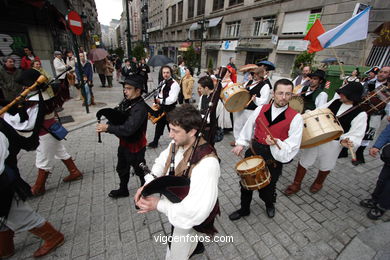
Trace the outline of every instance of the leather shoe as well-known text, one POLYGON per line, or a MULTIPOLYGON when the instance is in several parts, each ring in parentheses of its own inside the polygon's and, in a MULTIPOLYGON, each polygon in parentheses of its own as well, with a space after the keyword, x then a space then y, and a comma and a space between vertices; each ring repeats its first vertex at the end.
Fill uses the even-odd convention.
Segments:
POLYGON ((244 216, 247 216, 251 213, 242 213, 240 212, 242 211, 238 210, 229 215, 229 219, 232 221, 238 220, 239 219, 244 216))
POLYGON ((361 200, 359 204, 360 204, 360 206, 371 209, 371 208, 375 208, 376 206, 376 202, 372 199, 363 199, 365 200, 361 200))
POLYGON ((123 190, 117 189, 119 190, 112 190, 108 195, 109 197, 114 198, 129 197, 129 191, 127 190, 123 190))
POLYGON ((269 218, 273 218, 275 215, 275 207, 267 207, 266 210, 267 215, 269 218))
POLYGON ((148 145, 149 148, 157 148, 158 147, 158 143, 157 143, 153 141, 154 142, 150 142, 148 145))

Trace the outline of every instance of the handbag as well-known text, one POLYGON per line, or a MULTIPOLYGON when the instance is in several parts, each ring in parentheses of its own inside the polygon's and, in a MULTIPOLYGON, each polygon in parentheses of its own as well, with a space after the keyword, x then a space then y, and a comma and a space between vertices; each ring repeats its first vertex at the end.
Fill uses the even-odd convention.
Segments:
POLYGON ((60 141, 62 140, 66 140, 66 138, 65 138, 68 133, 68 130, 62 126, 63 125, 59 122, 57 121, 51 125, 47 130, 45 127, 45 130, 49 132, 54 138, 60 141))

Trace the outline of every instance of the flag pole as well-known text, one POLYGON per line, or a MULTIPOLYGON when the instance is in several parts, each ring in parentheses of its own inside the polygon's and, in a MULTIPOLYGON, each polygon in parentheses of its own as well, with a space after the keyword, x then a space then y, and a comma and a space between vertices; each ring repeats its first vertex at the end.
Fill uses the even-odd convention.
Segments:
POLYGON ((337 60, 338 63, 341 71, 343 73, 341 74, 345 76, 345 74, 341 63, 339 58, 336 53, 333 47, 330 47, 330 48, 332 51, 337 60))

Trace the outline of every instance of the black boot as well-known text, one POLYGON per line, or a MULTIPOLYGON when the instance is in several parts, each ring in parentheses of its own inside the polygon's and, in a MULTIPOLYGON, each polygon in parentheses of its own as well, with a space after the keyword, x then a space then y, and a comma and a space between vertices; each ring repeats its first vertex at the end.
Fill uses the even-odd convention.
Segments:
POLYGON ((108 196, 113 198, 128 197, 129 195, 128 184, 130 176, 130 173, 126 173, 126 174, 119 175, 120 181, 120 186, 118 190, 112 190, 108 195, 108 196))
POLYGON ((347 158, 348 156, 348 149, 344 147, 341 151, 338 157, 339 158, 347 158))
POLYGON ((365 163, 364 154, 363 154, 366 147, 367 146, 361 146, 357 149, 356 154, 356 161, 353 161, 352 164, 356 166, 360 164, 361 164, 365 163))

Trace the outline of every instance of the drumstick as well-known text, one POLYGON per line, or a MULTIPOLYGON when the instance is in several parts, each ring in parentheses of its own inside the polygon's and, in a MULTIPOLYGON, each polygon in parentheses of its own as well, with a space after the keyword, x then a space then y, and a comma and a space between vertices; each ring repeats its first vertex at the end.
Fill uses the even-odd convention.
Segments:
POLYGON ((353 146, 349 146, 348 149, 350 151, 352 159, 352 162, 357 161, 355 151, 354 153, 353 146))
POLYGON ((238 156, 243 160, 244 160, 244 162, 247 166, 248 164, 249 163, 245 160, 244 159, 245 159, 244 155, 240 154, 238 156))
POLYGON ((268 134, 273 142, 274 142, 278 149, 281 150, 281 148, 276 141, 268 128, 259 117, 259 120, 262 125, 265 129, 268 134))
POLYGON ((253 96, 252 96, 248 103, 244 106, 247 107, 248 107, 251 102, 255 100, 254 99, 253 96))

